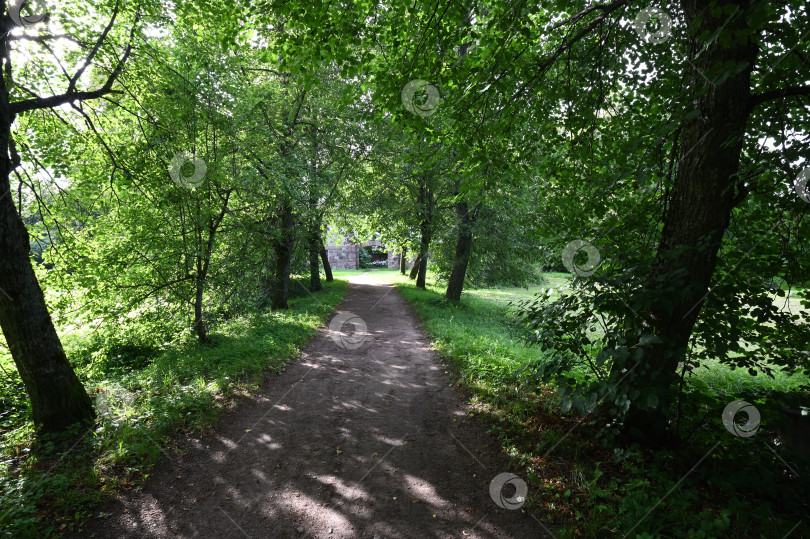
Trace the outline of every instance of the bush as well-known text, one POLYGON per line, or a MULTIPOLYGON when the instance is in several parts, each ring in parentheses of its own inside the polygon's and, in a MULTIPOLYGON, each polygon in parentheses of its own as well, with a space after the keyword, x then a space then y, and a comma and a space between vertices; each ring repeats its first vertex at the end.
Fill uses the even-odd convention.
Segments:
POLYGON ((359 251, 359 265, 361 269, 372 268, 378 268, 383 267, 387 268, 388 263, 387 260, 373 260, 373 253, 382 253, 386 252, 375 246, 368 246, 366 247, 362 247, 359 251))
POLYGON ((372 261, 372 255, 369 247, 362 247, 359 251, 358 255, 360 268, 367 268, 372 261))

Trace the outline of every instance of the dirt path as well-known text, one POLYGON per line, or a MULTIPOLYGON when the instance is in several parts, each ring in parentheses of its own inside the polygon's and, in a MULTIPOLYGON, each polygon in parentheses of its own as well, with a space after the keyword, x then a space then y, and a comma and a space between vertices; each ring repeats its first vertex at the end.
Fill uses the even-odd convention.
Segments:
MULTIPOLYGON (((124 494, 108 511, 111 517, 91 522, 81 537, 211 537, 423 538, 547 537, 540 523, 520 510, 503 510, 496 505, 489 493, 490 481, 504 470, 497 449, 479 424, 467 419, 455 389, 406 301, 389 285, 367 277, 355 277, 330 326, 338 331, 325 328, 284 374, 267 380, 260 397, 225 414, 215 433, 192 442, 186 453, 158 467, 141 492, 124 494), (353 327, 366 323, 366 333, 352 331, 353 327), (339 328, 339 321, 353 316, 358 316, 339 328)), ((503 492, 508 497, 514 494, 508 485, 503 492)))

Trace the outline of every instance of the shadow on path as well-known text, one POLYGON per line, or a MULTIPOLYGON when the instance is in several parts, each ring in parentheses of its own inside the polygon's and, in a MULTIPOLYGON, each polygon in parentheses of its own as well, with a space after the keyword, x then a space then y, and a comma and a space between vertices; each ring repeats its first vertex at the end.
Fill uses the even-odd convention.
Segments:
POLYGON ((213 434, 194 440, 184 455, 158 466, 141 491, 122 494, 108 510, 113 515, 90 523, 81 537, 293 537, 344 538, 549 537, 538 522, 521 511, 500 510, 489 495, 489 483, 499 472, 498 450, 479 424, 469 421, 448 376, 406 301, 388 284, 361 276, 352 278, 348 294, 332 317, 359 317, 339 327, 324 328, 303 353, 287 367, 286 373, 267 380, 259 397, 223 415, 221 424, 213 434))

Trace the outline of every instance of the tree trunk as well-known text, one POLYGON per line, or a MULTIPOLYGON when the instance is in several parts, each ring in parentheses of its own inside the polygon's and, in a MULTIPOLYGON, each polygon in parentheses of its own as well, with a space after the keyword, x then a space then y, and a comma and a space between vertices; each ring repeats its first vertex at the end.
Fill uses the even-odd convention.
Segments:
POLYGON ((194 328, 200 343, 205 344, 209 344, 210 340, 205 322, 203 316, 203 300, 205 277, 201 275, 196 278, 196 288, 194 309, 195 317, 194 328))
POLYGON ((412 280, 416 279, 417 276, 419 272, 419 270, 421 266, 421 254, 417 256, 415 260, 414 259, 414 264, 411 270, 409 275, 409 279, 412 280))
POLYGON ((459 229, 454 261, 446 292, 446 298, 452 300, 456 301, 460 300, 466 275, 468 265, 472 250, 473 238, 473 229, 477 216, 477 211, 470 212, 468 205, 466 201, 461 201, 456 204, 456 211, 459 222, 459 229))
POLYGON ((426 285, 426 274, 428 258, 428 254, 432 233, 433 197, 429 185, 429 179, 427 175, 423 175, 418 198, 418 205, 421 216, 420 227, 421 234, 418 270, 416 285, 419 288, 425 289, 426 285))
POLYGON ((273 310, 288 309, 289 284, 294 236, 294 220, 291 201, 285 197, 280 214, 280 235, 275 245, 275 270, 273 296, 271 307, 273 310))
POLYGON ((203 305, 205 285, 209 271, 215 243, 215 238, 218 230, 227 212, 228 204, 232 190, 228 190, 223 199, 220 213, 215 217, 210 217, 208 225, 208 232, 203 256, 196 259, 197 272, 195 282, 196 287, 195 300, 195 320, 194 327, 200 343, 205 344, 210 344, 210 338, 203 314, 204 312, 203 305))
POLYGON ((333 282, 334 278, 333 277, 331 266, 328 259, 328 254, 326 249, 320 237, 319 240, 321 247, 320 253, 321 259, 325 274, 325 278, 326 282, 333 282))
POLYGON ((58 432, 77 422, 90 422, 95 416, 92 402, 68 361, 55 329, 29 257, 30 246, 27 230, 18 215, 11 194, 9 176, 14 167, 11 157, 11 136, 10 127, 14 119, 8 109, 8 94, 4 83, 0 88, 0 327, 30 399, 34 424, 42 432, 58 432))
MULTIPOLYGON (((743 140, 749 115, 750 77, 757 55, 757 46, 734 39, 729 46, 721 45, 718 38, 696 59, 696 67, 703 72, 722 63, 746 66, 743 71, 716 86, 710 86, 696 101, 700 116, 684 127, 679 150, 679 164, 657 251, 657 264, 650 276, 651 283, 665 276, 670 281, 677 279, 677 296, 668 308, 663 301, 650 310, 654 334, 663 341, 647 349, 643 360, 651 370, 639 378, 634 384, 646 394, 657 394, 660 404, 656 410, 635 413, 628 418, 628 425, 638 427, 648 438, 659 439, 665 435, 667 420, 664 414, 676 396, 674 388, 677 366, 684 356, 703 301, 710 291, 710 283, 717 264, 717 254, 735 206, 741 202, 746 194, 737 177, 743 140)), ((747 29, 745 12, 729 20, 726 15, 713 16, 708 0, 681 2, 689 24, 700 24, 700 28, 691 35, 712 35, 726 23, 728 30, 744 33, 747 29)), ((693 40, 690 46, 694 54, 704 46, 703 41, 693 40)), ((693 87, 703 84, 700 74, 694 74, 693 87)))
POLYGON ((209 236, 205 251, 202 257, 197 256, 196 259, 195 295, 194 308, 194 330, 197 336, 198 340, 201 344, 209 344, 210 340, 204 319, 203 312, 203 305, 205 284, 207 276, 210 258, 213 246, 214 235, 214 231, 209 230, 209 236))
POLYGON ((405 275, 407 270, 406 259, 407 252, 407 248, 406 247, 402 247, 399 267, 401 275, 405 275))
POLYGON ((320 250, 323 248, 319 238, 316 234, 313 234, 310 243, 310 254, 309 258, 310 264, 310 290, 314 292, 322 290, 322 286, 320 278, 320 268, 319 264, 320 250))
POLYGON ((418 273, 416 282, 416 286, 423 289, 426 289, 426 274, 428 258, 428 254, 431 238, 428 224, 423 222, 422 229, 422 233, 420 243, 420 252, 418 268, 418 273))
MULTIPOLYGON (((319 197, 317 189, 318 168, 315 156, 310 164, 310 176, 308 184, 309 193, 308 244, 310 273, 310 291, 313 292, 322 290, 322 286, 320 278, 319 258, 322 245, 320 234, 322 221, 318 213, 318 209, 317 205, 319 197)), ((313 138, 313 153, 316 157, 318 153, 317 141, 312 133, 314 128, 310 128, 310 133, 313 138)))

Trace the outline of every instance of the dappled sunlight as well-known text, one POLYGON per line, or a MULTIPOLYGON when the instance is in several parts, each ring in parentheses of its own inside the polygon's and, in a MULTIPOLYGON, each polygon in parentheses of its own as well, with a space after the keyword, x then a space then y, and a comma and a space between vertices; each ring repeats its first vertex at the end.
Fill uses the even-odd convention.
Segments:
POLYGON ((753 536, 810 537, 810 210, 810 3, 806 0, 719 2, 444 0, 325 2, 321 0, 14 1, 2 2, 0 136, 0 536, 353 538, 753 536))
MULTIPOLYGON (((401 320, 395 331, 404 337, 364 344, 361 348, 338 353, 326 330, 284 375, 271 379, 259 398, 224 415, 218 433, 198 443, 180 460, 178 472, 170 468, 157 475, 158 492, 150 513, 136 520, 159 519, 163 530, 173 535, 231 536, 243 529, 248 536, 264 536, 270 528, 275 536, 330 536, 359 538, 403 536, 415 522, 422 537, 464 536, 522 536, 504 531, 513 526, 526 527, 515 515, 497 514, 488 494, 488 481, 498 470, 491 464, 482 470, 484 456, 479 449, 474 460, 465 448, 478 446, 478 440, 467 430, 464 410, 458 407, 445 370, 417 337, 418 328, 411 320, 401 320), (480 520, 485 516, 501 522, 490 529, 480 520), (205 524, 189 519, 189 512, 205 515, 205 524)), ((369 300, 351 307, 354 314, 371 319, 371 309, 386 289, 356 284, 353 293, 369 300)), ((400 310, 404 300, 396 293, 384 297, 385 310, 400 310)))
POLYGON ((373 438, 378 441, 388 446, 395 447, 403 447, 407 443, 405 439, 401 439, 393 438, 383 435, 378 435, 373 438))
POLYGON ((171 528, 169 519, 172 509, 170 508, 168 514, 162 510, 158 501, 150 497, 147 501, 139 506, 132 507, 137 511, 138 519, 131 527, 131 531, 135 531, 141 528, 156 529, 159 533, 167 535, 171 532, 171 528))
POLYGON ((217 437, 218 442, 219 441, 229 449, 234 449, 238 446, 237 442, 235 442, 232 440, 222 437, 217 437))
POLYGON ((433 504, 438 506, 442 505, 444 501, 438 493, 433 485, 416 476, 408 474, 402 474, 402 481, 410 493, 414 494, 419 500, 433 504))
POLYGON ((406 366, 391 366, 390 368, 394 370, 406 370, 409 368, 406 366))
POLYGON ((258 442, 266 444, 270 442, 271 442, 272 439, 270 435, 265 433, 261 433, 256 439, 258 442))
MULTIPOLYGON (((289 517, 298 520, 306 519, 308 525, 303 528, 310 533, 316 533, 327 535, 327 528, 340 527, 344 529, 352 529, 352 519, 339 509, 330 507, 324 507, 317 511, 302 511, 300 503, 287 498, 282 498, 281 502, 277 502, 281 511, 285 512, 289 517)), ((312 503, 314 499, 309 498, 312 503)), ((310 505, 317 505, 315 502, 310 505)), ((356 535, 349 535, 350 538, 356 535)))
POLYGON ((258 470, 252 467, 251 472, 255 478, 259 481, 262 481, 266 482, 269 480, 267 475, 265 471, 263 470, 258 470))
POLYGON ((282 448, 281 444, 269 440, 269 437, 264 437, 262 438, 267 438, 267 441, 259 440, 259 442, 263 444, 266 449, 271 450, 278 450, 282 448))

